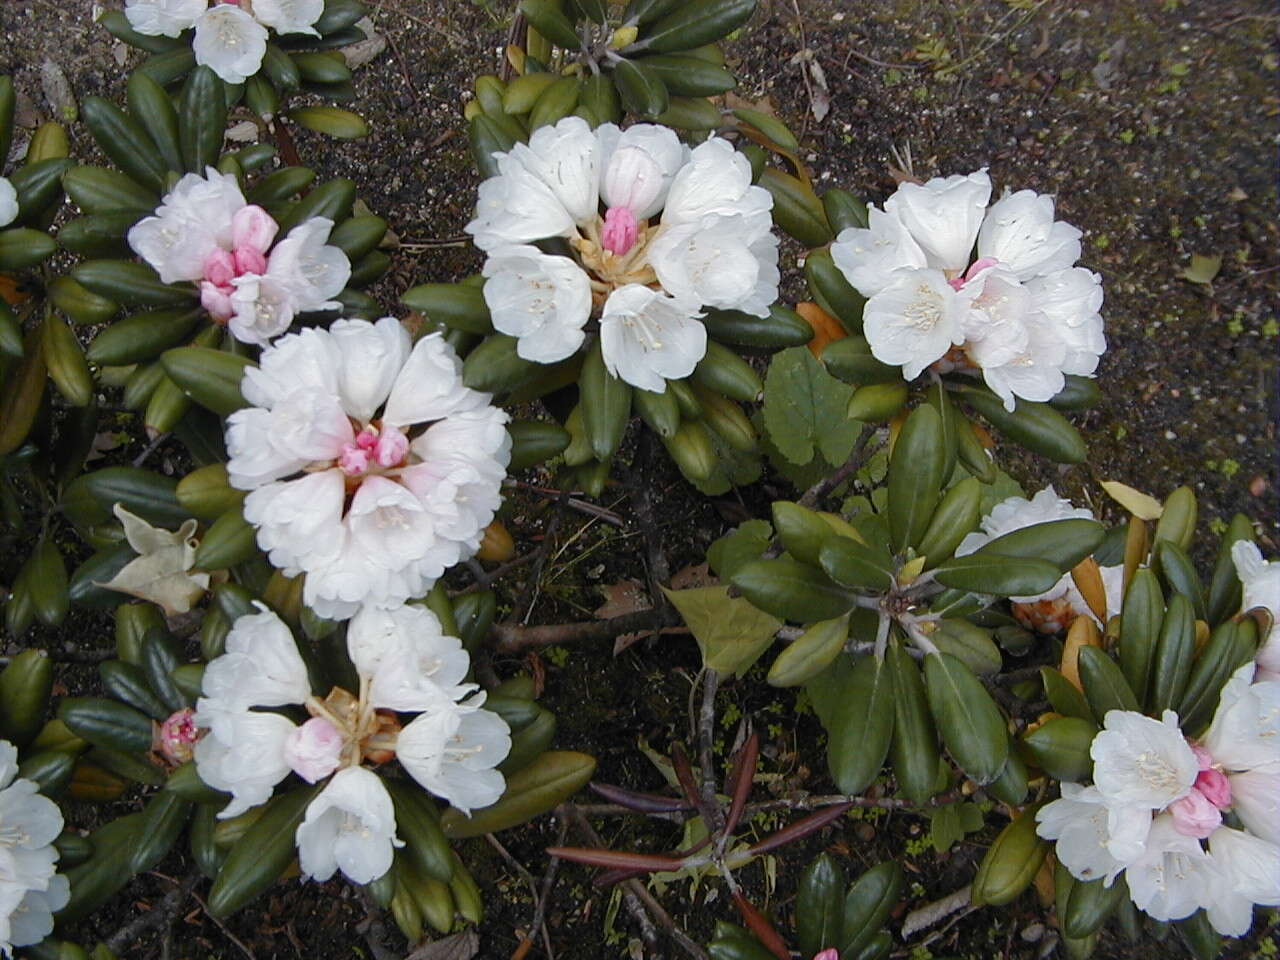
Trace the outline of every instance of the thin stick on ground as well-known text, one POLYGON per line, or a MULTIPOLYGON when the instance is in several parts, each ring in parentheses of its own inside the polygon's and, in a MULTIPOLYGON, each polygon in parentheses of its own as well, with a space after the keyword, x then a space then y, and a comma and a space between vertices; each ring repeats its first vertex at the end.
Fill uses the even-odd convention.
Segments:
POLYGON ((715 699, 720 679, 717 671, 709 667, 704 669, 702 698, 697 726, 699 758, 701 769, 701 788, 704 804, 713 814, 715 821, 707 826, 718 831, 724 824, 723 810, 717 799, 714 750, 715 730, 715 699))
MULTIPOLYGON (((533 900, 536 904, 540 899, 540 890, 537 882, 529 870, 514 857, 493 834, 485 834, 485 839, 524 880, 529 886, 533 900)), ((549 936, 544 923, 541 930, 548 956, 552 956, 549 936)), ((513 956, 513 960, 523 956, 518 947, 517 953, 513 956)), ((537 931, 536 927, 530 931, 528 936, 532 936, 537 931)))
POLYGON ((203 877, 199 870, 193 870, 178 883, 169 877, 162 877, 176 885, 148 910, 120 928, 104 942, 110 950, 117 953, 134 946, 143 935, 153 930, 170 925, 177 917, 185 901, 203 877))
MULTIPOLYGON (((560 858, 552 856, 544 874, 542 886, 538 896, 534 916, 530 928, 531 933, 527 933, 510 960, 521 960, 527 953, 533 941, 531 931, 541 931, 543 938, 548 960, 554 960, 553 949, 545 923, 545 915, 560 862, 560 858)), ((556 846, 563 846, 566 840, 568 829, 568 820, 561 816, 556 846)))
MULTIPOLYGON (((653 925, 654 921, 690 956, 700 960, 711 960, 706 951, 675 924, 670 916, 639 880, 633 878, 621 882, 624 904, 641 928, 641 937, 652 954, 661 957, 653 925)), ((592 846, 604 849, 605 844, 574 803, 565 803, 559 808, 562 814, 570 818, 583 836, 592 846)))

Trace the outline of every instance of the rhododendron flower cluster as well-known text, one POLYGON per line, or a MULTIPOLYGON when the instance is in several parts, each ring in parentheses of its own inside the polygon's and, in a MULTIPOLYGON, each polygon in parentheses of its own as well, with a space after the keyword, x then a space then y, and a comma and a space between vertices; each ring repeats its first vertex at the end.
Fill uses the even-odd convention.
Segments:
POLYGON ((1157 920, 1177 920, 1204 908, 1213 927, 1223 935, 1242 936, 1251 927, 1253 905, 1280 905, 1280 682, 1254 682, 1255 665, 1249 662, 1235 672, 1223 689, 1213 722, 1201 742, 1189 741, 1178 728, 1177 714, 1166 710, 1160 721, 1132 711, 1109 710, 1091 746, 1094 785, 1062 783, 1062 796, 1037 812, 1039 836, 1055 841, 1058 860, 1079 880, 1103 879, 1108 886, 1123 872, 1134 904, 1157 920), (1223 811, 1231 811, 1244 829, 1225 824, 1223 811))
POLYGON ((54 873, 59 852, 51 845, 63 829, 63 816, 53 801, 39 794, 37 784, 26 778, 16 778, 18 767, 18 751, 10 742, 0 740, 0 953, 12 957, 12 948, 37 944, 53 930, 52 913, 66 905, 69 897, 69 885, 65 875, 54 873))
POLYGON ((510 733, 502 718, 481 708, 486 696, 464 680, 470 661, 458 638, 445 635, 436 617, 425 608, 405 605, 388 611, 365 607, 348 625, 347 650, 359 678, 358 692, 334 687, 323 699, 312 693, 306 667, 288 627, 261 603, 260 613, 238 617, 226 639, 225 652, 207 665, 195 721, 207 731, 193 749, 198 773, 204 782, 233 796, 218 817, 231 818, 270 799, 276 786, 293 772, 309 783, 326 783, 309 805, 295 836, 302 874, 323 881, 339 870, 355 883, 366 884, 386 873, 399 846, 393 804, 379 774, 370 768, 398 759, 405 772, 426 789, 465 812, 497 801, 506 782, 495 768, 510 751, 510 733), (266 708, 301 705, 310 717, 300 724, 266 708))
POLYGON ((144 35, 177 37, 186 29, 195 28, 192 46, 197 64, 208 66, 226 83, 238 84, 259 72, 266 50, 270 28, 278 34, 301 34, 320 36, 314 25, 324 11, 324 0, 173 0, 126 0, 125 13, 133 29, 144 35))
POLYGON ((19 207, 16 190, 7 178, 0 177, 0 227, 5 227, 16 219, 19 212, 19 207))
MULTIPOLYGON (((1051 485, 1029 499, 1015 496, 1001 501, 982 519, 979 530, 967 534, 954 552, 958 557, 972 554, 993 539, 1032 525, 1067 519, 1094 519, 1093 513, 1086 508, 1076 508, 1067 500, 1059 497, 1051 485)), ((1026 627, 1048 634, 1066 631, 1077 616, 1084 615, 1098 621, 1068 572, 1049 590, 1037 595, 1011 598, 1013 615, 1026 627)), ((1100 567, 1107 604, 1107 620, 1119 613, 1123 590, 1123 565, 1100 567)))
POLYGON ((438 333, 414 342, 395 317, 376 322, 339 320, 325 330, 313 328, 283 337, 262 352, 259 366, 247 368, 240 389, 251 406, 231 414, 227 425, 228 471, 232 486, 251 491, 244 503, 244 517, 257 528, 257 542, 289 577, 305 573, 304 602, 320 616, 336 620, 352 617, 363 604, 393 606, 426 594, 445 569, 474 554, 499 504, 511 442, 505 427, 509 415, 489 404, 490 396, 462 386, 460 361, 438 333))
POLYGON ((263 208, 246 202, 234 175, 208 168, 205 176, 185 174, 164 198, 155 215, 141 220, 128 231, 130 248, 155 269, 163 283, 197 282, 202 304, 216 322, 226 323, 233 336, 244 342, 263 345, 286 330, 298 313, 341 307, 333 298, 346 286, 351 270, 347 256, 337 247, 327 243, 334 221, 316 216, 294 227, 284 239, 275 243, 279 225, 263 208))
POLYGON ((496 329, 518 339, 517 352, 523 358, 545 364, 568 358, 584 344, 591 319, 597 319, 604 362, 609 372, 638 388, 663 393, 666 380, 687 377, 706 352, 706 329, 699 319, 705 307, 737 310, 763 318, 778 295, 777 238, 772 232, 772 197, 752 183, 750 163, 725 140, 713 137, 690 151, 669 128, 644 123, 622 130, 610 123, 593 129, 581 118, 571 117, 535 131, 528 142, 496 156, 500 174, 481 183, 476 217, 466 228, 486 255, 484 295, 496 329), (561 244, 540 249, 534 242, 558 239, 561 244))
POLYGON ((1231 554, 1238 576, 1243 586, 1242 610, 1265 609, 1271 616, 1271 629, 1261 640, 1256 659, 1258 669, 1257 680, 1280 681, 1280 561, 1265 562, 1257 545, 1247 541, 1238 541, 1232 545, 1231 554))
POLYGON ((1054 218, 1053 198, 1026 190, 1007 194, 988 207, 992 186, 985 169, 969 175, 932 179, 923 184, 903 183, 881 208, 869 208, 869 227, 844 229, 831 248, 832 258, 849 282, 865 297, 864 332, 874 356, 886 364, 901 365, 908 381, 932 365, 943 371, 978 372, 1011 411, 1017 398, 1046 402, 1065 387, 1064 374, 1092 375, 1106 346, 1100 312, 1103 296, 1098 275, 1074 265, 1081 253, 1080 230, 1054 218))

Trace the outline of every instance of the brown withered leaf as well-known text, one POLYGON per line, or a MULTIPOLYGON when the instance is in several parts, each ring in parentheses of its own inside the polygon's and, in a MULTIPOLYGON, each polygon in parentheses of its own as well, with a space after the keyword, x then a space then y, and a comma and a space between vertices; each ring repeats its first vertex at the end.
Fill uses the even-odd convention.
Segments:
POLYGON ((610 619, 628 614, 651 609, 652 603, 643 584, 633 579, 627 579, 599 587, 605 598, 605 602, 593 612, 598 619, 610 619))

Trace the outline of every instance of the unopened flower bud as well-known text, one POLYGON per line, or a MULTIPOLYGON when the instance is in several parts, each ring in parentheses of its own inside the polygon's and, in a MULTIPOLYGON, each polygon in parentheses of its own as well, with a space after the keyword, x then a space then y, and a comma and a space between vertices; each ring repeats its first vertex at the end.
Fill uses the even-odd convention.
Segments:
POLYGON ((185 708, 170 715, 159 727, 157 750, 165 759, 176 766, 192 760, 194 746, 201 733, 194 720, 195 711, 190 708, 185 708))
POLYGON ((631 208, 614 206, 607 210, 601 234, 601 242, 603 247, 616 255, 624 255, 634 246, 639 234, 637 221, 631 208))
POLYGON ((346 738, 341 731, 328 720, 322 717, 313 717, 290 733, 284 744, 284 759, 297 774, 309 783, 314 783, 330 774, 337 769, 346 738))

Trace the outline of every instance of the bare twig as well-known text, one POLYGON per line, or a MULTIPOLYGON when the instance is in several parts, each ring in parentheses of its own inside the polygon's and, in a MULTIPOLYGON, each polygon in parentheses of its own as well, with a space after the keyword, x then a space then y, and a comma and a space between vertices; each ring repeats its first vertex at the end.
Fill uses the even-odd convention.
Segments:
POLYGON ((904 921, 901 933, 903 940, 910 938, 913 934, 938 922, 948 916, 970 905, 971 893, 971 885, 966 886, 946 896, 908 913, 904 921))
POLYGON ((151 439, 146 448, 136 456, 132 462, 132 466, 136 468, 141 467, 154 451, 172 435, 168 432, 163 432, 151 439))
MULTIPOLYGON (((711 960, 705 950, 676 925, 670 916, 642 884, 634 878, 621 882, 624 903, 641 928, 642 938, 653 955, 661 956, 653 929, 654 921, 689 955, 699 960, 711 960)), ((605 848, 604 843, 575 804, 567 803, 561 805, 560 810, 571 819, 587 841, 596 847, 605 848)))
POLYGON ((808 489, 798 501, 799 505, 812 508, 825 496, 853 476, 862 465, 865 446, 873 431, 872 426, 864 425, 846 462, 834 472, 808 489))
POLYGON ((532 572, 521 596, 513 609, 517 616, 523 608, 524 613, 520 620, 521 625, 526 625, 531 616, 538 597, 541 578, 557 531, 563 517, 563 507, 568 495, 562 494, 556 503, 554 511, 544 533, 543 540, 534 556, 534 564, 532 572))
POLYGON ((200 906, 206 915, 237 948, 250 960, 256 960, 256 956, 251 949, 233 934, 223 921, 211 912, 202 898, 193 891, 192 896, 200 906))
MULTIPOLYGON (((554 960, 554 954, 545 922, 547 906, 561 859, 552 855, 545 872, 541 889, 538 894, 534 916, 530 929, 511 960, 516 960, 523 955, 521 951, 527 952, 528 946, 532 941, 532 931, 541 931, 548 960, 554 960)), ((560 816, 560 824, 557 842, 557 846, 563 846, 566 840, 568 829, 568 819, 560 816)))
MULTIPOLYGON (((133 947, 146 932, 171 924, 180 912, 183 903, 203 877, 199 870, 193 870, 180 882, 176 882, 173 888, 148 910, 120 928, 105 941, 108 948, 113 952, 121 952, 127 947, 133 947)), ((163 877, 171 882, 171 878, 163 877)))
POLYGON ((716 783, 714 750, 715 728, 715 699, 720 679, 717 671, 708 667, 703 670, 703 685, 702 698, 697 727, 699 758, 701 769, 701 791, 704 804, 712 813, 713 821, 706 826, 713 831, 722 828, 724 821, 724 814, 716 795, 716 783))
POLYGON ((645 610, 608 619, 564 624, 526 626, 510 623, 495 624, 490 633, 499 651, 509 653, 545 646, 597 640, 613 640, 622 635, 676 626, 680 621, 679 616, 672 610, 645 610))

